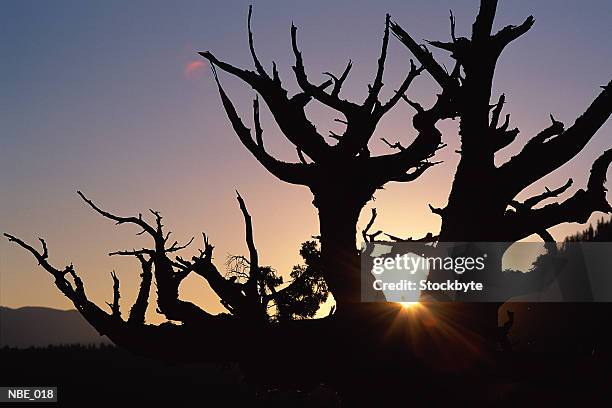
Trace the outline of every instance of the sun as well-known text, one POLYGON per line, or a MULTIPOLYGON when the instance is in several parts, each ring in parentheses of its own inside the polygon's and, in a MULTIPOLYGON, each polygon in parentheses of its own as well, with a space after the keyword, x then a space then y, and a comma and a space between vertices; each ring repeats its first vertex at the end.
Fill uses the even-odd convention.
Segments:
POLYGON ((418 306, 420 302, 416 301, 414 302, 398 302, 404 310, 405 309, 412 309, 418 306))

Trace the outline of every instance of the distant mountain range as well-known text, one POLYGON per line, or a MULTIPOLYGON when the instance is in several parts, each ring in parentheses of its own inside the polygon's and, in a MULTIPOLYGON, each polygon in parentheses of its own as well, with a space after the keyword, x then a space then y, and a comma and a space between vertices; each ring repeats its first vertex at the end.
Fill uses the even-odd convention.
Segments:
POLYGON ((0 306, 0 347, 6 346, 19 348, 36 347, 43 347, 49 345, 72 344, 89 344, 110 343, 106 337, 98 334, 76 310, 60 310, 43 307, 25 307, 14 309, 0 306))

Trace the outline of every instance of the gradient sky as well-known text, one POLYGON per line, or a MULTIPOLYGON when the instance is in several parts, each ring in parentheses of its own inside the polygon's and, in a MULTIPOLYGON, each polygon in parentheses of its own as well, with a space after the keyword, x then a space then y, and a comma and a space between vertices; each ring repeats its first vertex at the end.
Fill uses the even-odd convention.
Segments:
MULTIPOLYGON (((262 263, 270 264, 286 274, 298 259, 298 244, 318 232, 316 215, 308 189, 282 183, 266 172, 240 144, 224 113, 208 66, 195 52, 208 50, 238 66, 252 68, 246 36, 247 2, 237 1, 103 1, 4 1, 0 22, 1 83, 0 106, 0 228, 35 244, 37 235, 47 238, 52 262, 59 268, 72 261, 83 278, 90 298, 101 304, 112 297, 110 271, 115 269, 121 281, 123 308, 126 313, 136 294, 138 266, 134 259, 108 258, 108 251, 142 246, 148 243, 133 226, 118 226, 92 212, 74 193, 78 188, 104 208, 130 216, 151 208, 162 211, 167 227, 183 240, 206 231, 216 248, 216 263, 221 269, 227 254, 246 253, 242 220, 233 191, 239 188, 253 216, 256 242, 262 263)), ((533 14, 537 22, 529 33, 509 46, 499 61, 495 82, 495 95, 505 91, 512 124, 522 129, 516 144, 500 153, 499 162, 511 156, 524 141, 549 124, 549 112, 569 126, 611 78, 612 66, 610 51, 612 4, 609 0, 585 1, 513 1, 501 1, 495 27, 521 23, 527 15, 533 14)), ((294 92, 289 29, 292 20, 298 27, 298 38, 309 74, 315 82, 323 71, 341 72, 350 57, 354 65, 342 95, 361 101, 374 76, 386 11, 417 39, 449 39, 448 10, 452 8, 457 20, 458 35, 468 35, 479 1, 388 1, 254 2, 253 27, 258 55, 268 68, 275 59, 285 86, 294 92)), ((437 156, 446 162, 431 169, 415 183, 388 185, 364 211, 360 225, 365 226, 372 205, 379 209, 378 227, 396 235, 419 236, 439 228, 439 218, 429 212, 427 205, 444 206, 458 157, 457 121, 442 124, 448 146, 437 156)), ((12 307, 31 305, 68 308, 72 306, 52 285, 52 278, 37 267, 30 255, 0 239, 0 304, 12 307)), ((611 147, 612 128, 609 122, 574 160, 522 195, 574 179, 573 190, 585 186, 590 165, 603 149, 611 147)), ((408 143, 416 135, 410 124, 412 109, 401 103, 379 126, 370 146, 374 152, 386 152, 379 136, 408 143)), ((387 98, 407 73, 410 54, 392 37, 382 96, 387 98)), ((265 143, 273 153, 287 160, 297 160, 294 148, 282 136, 265 108, 262 113, 265 143)), ((183 298, 194 300, 214 313, 223 310, 200 277, 192 276, 182 285, 183 298)), ((224 85, 250 127, 252 90, 235 78, 221 74, 224 85)), ((408 92, 412 99, 431 105, 438 90, 427 75, 421 75, 408 92)), ((309 115, 322 132, 341 129, 331 120, 339 115, 310 103, 309 115)), ((561 225, 552 231, 559 240, 580 225, 561 225)), ((453 63, 442 55, 438 57, 449 66, 453 63)))

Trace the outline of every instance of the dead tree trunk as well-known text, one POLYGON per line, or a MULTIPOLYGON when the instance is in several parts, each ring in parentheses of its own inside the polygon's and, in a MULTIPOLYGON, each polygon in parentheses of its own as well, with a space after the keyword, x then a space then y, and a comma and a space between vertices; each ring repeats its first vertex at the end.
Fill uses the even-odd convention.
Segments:
POLYGON ((309 187, 315 197, 313 202, 319 213, 323 270, 325 278, 336 300, 339 311, 360 302, 360 282, 355 235, 356 223, 362 208, 372 197, 375 191, 390 181, 407 182, 414 180, 434 164, 428 161, 440 147, 440 133, 433 127, 440 117, 431 117, 414 127, 420 132, 416 140, 407 148, 398 143, 392 146, 399 151, 376 157, 371 156, 368 144, 379 121, 404 95, 411 83, 423 71, 412 63, 404 81, 399 85, 394 96, 382 103, 378 97, 381 89, 389 39, 390 18, 387 14, 378 68, 366 98, 361 104, 341 99, 340 92, 352 66, 350 61, 340 75, 323 73, 329 78, 318 85, 311 82, 306 72, 302 55, 297 44, 297 27, 291 26, 291 37, 295 63, 293 70, 301 92, 290 97, 282 85, 275 62, 270 76, 256 56, 251 29, 251 7, 248 22, 249 44, 255 70, 243 70, 220 60, 209 52, 199 53, 211 63, 223 105, 234 129, 242 143, 269 172, 283 181, 309 187), (216 68, 227 72, 247 83, 262 97, 287 140, 295 146, 299 163, 282 162, 269 155, 264 148, 263 133, 259 120, 259 102, 256 97, 253 105, 254 115, 254 136, 243 123, 217 77, 216 68), (336 120, 346 126, 344 133, 339 135, 332 132, 324 137, 307 118, 304 109, 312 99, 338 112, 344 118, 336 120), (325 137, 337 141, 333 145, 326 142, 325 137))
MULTIPOLYGON (((443 89, 443 95, 447 95, 449 108, 460 119, 461 155, 446 208, 430 208, 443 218, 438 240, 445 242, 514 242, 533 234, 548 237, 547 229, 563 222, 585 222, 594 211, 612 212, 605 198, 605 174, 612 157, 612 150, 607 151, 593 164, 587 190, 579 190, 567 200, 537 208, 532 208, 544 200, 558 196, 570 187, 572 181, 557 190, 551 190, 520 203, 515 198, 521 191, 567 162, 581 150, 608 118, 612 110, 612 83, 602 87, 603 91, 571 127, 565 130, 563 125, 551 116, 552 124, 527 142, 520 153, 500 166, 495 164, 495 153, 514 142, 519 128, 509 129, 509 114, 501 125, 499 120, 505 100, 503 93, 495 104, 491 102, 493 77, 498 58, 505 47, 530 29, 535 21, 531 15, 519 26, 506 26, 494 34, 492 29, 497 4, 497 0, 482 0, 470 38, 456 37, 454 17, 451 12, 451 42, 430 41, 430 45, 449 52, 456 61, 456 70, 464 72, 456 83, 449 80, 449 75, 427 50, 415 42, 410 35, 397 24, 392 24, 392 30, 401 42, 406 45, 443 89)), ((483 317, 483 327, 497 325, 497 304, 482 304, 476 308, 483 317)), ((500 266, 494 273, 501 273, 501 259, 494 262, 500 266)))
POLYGON ((360 261, 356 238, 356 225, 362 206, 347 198, 339 203, 337 194, 333 193, 326 194, 316 193, 314 202, 319 214, 321 245, 321 260, 323 270, 328 271, 327 282, 335 297, 339 299, 352 299, 359 300, 360 292, 360 261))

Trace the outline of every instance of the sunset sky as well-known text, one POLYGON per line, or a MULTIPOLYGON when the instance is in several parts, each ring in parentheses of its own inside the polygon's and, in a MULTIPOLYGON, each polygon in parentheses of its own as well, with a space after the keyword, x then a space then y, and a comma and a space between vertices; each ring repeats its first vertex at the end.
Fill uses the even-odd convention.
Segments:
MULTIPOLYGON (((107 252, 150 244, 134 226, 118 226, 92 212, 75 194, 78 188, 102 207, 122 215, 146 214, 149 208, 160 210, 175 239, 187 240, 205 230, 215 246, 217 267, 222 268, 227 254, 245 254, 243 222, 233 191, 238 188, 251 212, 261 263, 270 264, 286 275, 298 260, 299 243, 318 233, 317 217, 307 188, 285 184, 266 172, 244 148, 229 125, 207 63, 195 52, 209 50, 220 58, 251 70, 246 28, 248 2, 234 1, 108 1, 102 2, 5 0, 0 18, 1 85, 0 106, 0 228, 36 245, 37 235, 47 239, 52 262, 59 268, 73 261, 91 299, 101 304, 112 299, 110 271, 115 269, 122 285, 123 310, 127 311, 136 294, 138 266, 134 259, 109 258, 107 252)), ((537 22, 530 32, 509 46, 501 57, 495 79, 495 97, 505 91, 507 103, 503 113, 511 113, 511 124, 522 130, 516 142, 497 156, 500 163, 515 153, 528 138, 549 124, 549 112, 569 126, 597 95, 612 73, 610 50, 612 1, 536 1, 500 1, 495 28, 522 22, 531 13, 537 22)), ((298 27, 298 38, 308 73, 316 83, 322 71, 341 72, 349 58, 354 67, 342 91, 345 98, 362 101, 373 79, 387 12, 417 39, 449 39, 448 9, 453 8, 459 35, 469 35, 479 1, 398 0, 388 1, 254 2, 253 27, 259 59, 268 67, 276 60, 285 88, 296 91, 289 31, 292 20, 298 27)), ((419 236, 438 231, 440 219, 428 211, 427 204, 444 207, 458 158, 457 122, 448 121, 441 125, 447 145, 436 157, 445 162, 427 171, 416 183, 387 185, 363 211, 360 226, 364 227, 373 205, 379 210, 377 227, 398 236, 419 236)), ((31 305, 68 308, 72 306, 54 287, 51 279, 26 252, 2 239, 0 243, 0 305, 12 307, 31 305)), ((522 195, 564 184, 568 177, 574 177, 574 185, 566 195, 585 186, 591 163, 603 150, 612 146, 612 125, 608 122, 573 161, 522 195)), ((411 125, 412 108, 400 103, 380 124, 370 146, 375 154, 389 151, 379 137, 408 144, 416 134, 411 125)), ((382 98, 389 97, 408 71, 410 54, 395 38, 391 38, 382 98)), ((297 161, 294 147, 284 139, 264 106, 261 118, 267 147, 281 159, 297 161)), ((253 89, 222 72, 220 79, 249 127, 253 89)), ((182 295, 215 313, 224 310, 199 276, 189 277, 182 287, 182 295)), ((408 90, 411 99, 430 106, 439 90, 425 73, 408 90)), ((311 102, 307 111, 321 133, 342 129, 332 120, 340 116, 311 102)), ((563 225, 551 230, 558 240, 578 229, 580 225, 563 225)), ((452 62, 441 53, 437 56, 449 67, 452 62)), ((194 245, 185 254, 197 251, 194 245)))

